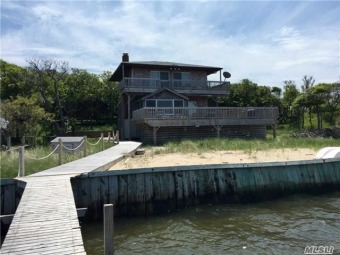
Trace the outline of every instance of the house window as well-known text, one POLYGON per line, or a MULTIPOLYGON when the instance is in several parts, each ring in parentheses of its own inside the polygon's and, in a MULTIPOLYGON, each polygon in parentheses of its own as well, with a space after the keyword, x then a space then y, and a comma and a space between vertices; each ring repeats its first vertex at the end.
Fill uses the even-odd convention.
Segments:
POLYGON ((190 86, 190 82, 191 76, 189 72, 174 72, 173 75, 173 80, 174 88, 177 88, 185 86, 190 86))
POLYGON ((169 72, 163 71, 151 71, 150 73, 150 77, 151 81, 150 82, 151 84, 155 89, 164 87, 168 87, 169 83, 169 72))
POLYGON ((157 107, 173 107, 173 100, 167 100, 165 99, 161 100, 163 99, 158 99, 157 102, 157 107))
POLYGON ((184 100, 174 99, 148 99, 146 100, 145 101, 145 107, 172 107, 170 108, 177 107, 184 107, 186 106, 186 102, 184 100))
POLYGON ((152 99, 147 99, 149 100, 146 100, 145 106, 148 107, 156 107, 156 100, 152 99))
POLYGON ((174 107, 184 107, 184 101, 182 100, 174 100, 174 107))

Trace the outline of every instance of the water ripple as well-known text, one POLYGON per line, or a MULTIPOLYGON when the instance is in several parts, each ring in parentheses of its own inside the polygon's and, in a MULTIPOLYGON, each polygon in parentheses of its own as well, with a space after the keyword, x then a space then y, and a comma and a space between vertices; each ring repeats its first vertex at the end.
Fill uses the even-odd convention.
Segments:
MULTIPOLYGON (((160 216, 136 218, 117 219, 115 223, 115 254, 203 254, 302 254, 306 245, 331 245, 335 247, 335 251, 340 252, 340 220, 339 216, 340 198, 340 193, 334 193, 321 196, 295 196, 279 200, 253 204, 220 205, 214 206, 200 206, 179 212, 160 216)), ((85 243, 85 248, 88 254, 103 254, 103 248, 102 227, 97 224, 86 224, 82 226, 85 243)))

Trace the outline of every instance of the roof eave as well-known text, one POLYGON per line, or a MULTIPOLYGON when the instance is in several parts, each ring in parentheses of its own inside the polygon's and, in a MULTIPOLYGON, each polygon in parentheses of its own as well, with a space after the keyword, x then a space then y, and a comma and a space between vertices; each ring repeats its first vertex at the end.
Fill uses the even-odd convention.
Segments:
POLYGON ((122 78, 123 74, 122 71, 123 67, 122 67, 124 64, 124 70, 125 68, 127 69, 123 71, 127 71, 128 68, 135 67, 147 68, 149 69, 151 68, 168 70, 172 68, 183 71, 198 70, 206 71, 208 76, 209 75, 215 73, 222 70, 223 68, 218 67, 200 66, 194 66, 196 65, 190 66, 191 65, 184 66, 176 65, 168 64, 170 65, 152 64, 139 63, 127 62, 121 62, 110 78, 110 81, 121 81, 123 77, 122 78))

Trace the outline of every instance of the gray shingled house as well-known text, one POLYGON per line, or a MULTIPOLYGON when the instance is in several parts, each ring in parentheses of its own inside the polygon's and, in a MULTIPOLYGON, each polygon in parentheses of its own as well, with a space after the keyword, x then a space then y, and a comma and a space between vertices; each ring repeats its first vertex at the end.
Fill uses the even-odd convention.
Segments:
POLYGON ((217 99, 228 94, 230 83, 222 81, 222 68, 218 67, 154 61, 130 62, 128 53, 124 53, 121 62, 110 78, 111 81, 116 81, 120 83, 121 99, 118 116, 121 135, 123 139, 130 139, 137 138, 145 142, 152 142, 156 144, 174 139, 187 138, 220 137, 247 137, 266 138, 266 125, 275 125, 278 115, 278 109, 274 107, 217 107, 217 99), (219 72, 220 81, 209 81, 207 76, 219 72))

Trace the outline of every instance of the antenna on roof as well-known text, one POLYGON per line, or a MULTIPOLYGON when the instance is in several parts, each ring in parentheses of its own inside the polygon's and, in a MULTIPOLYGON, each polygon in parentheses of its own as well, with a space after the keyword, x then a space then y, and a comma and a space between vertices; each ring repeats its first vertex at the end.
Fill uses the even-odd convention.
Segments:
POLYGON ((230 76, 232 75, 228 72, 223 72, 223 75, 225 79, 224 81, 228 78, 232 77, 230 76))

